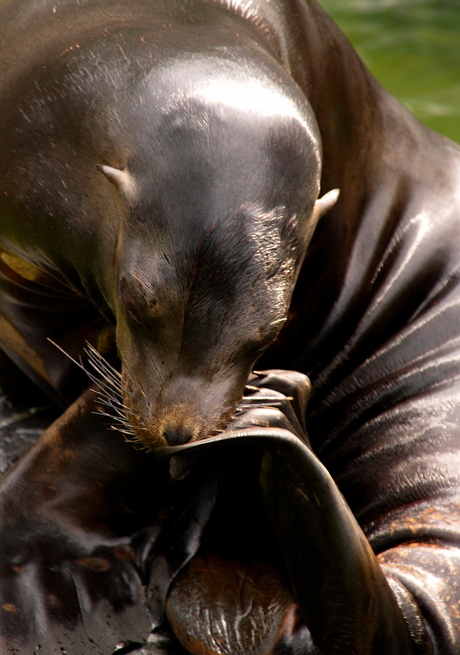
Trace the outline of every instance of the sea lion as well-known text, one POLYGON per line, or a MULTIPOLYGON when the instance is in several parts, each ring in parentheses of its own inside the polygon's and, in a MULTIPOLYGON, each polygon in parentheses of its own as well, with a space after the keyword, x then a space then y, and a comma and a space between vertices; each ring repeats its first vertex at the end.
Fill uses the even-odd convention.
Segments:
MULTIPOLYGON (((113 370, 88 348, 89 358, 106 378, 102 401, 109 404, 122 433, 150 450, 165 446, 196 450, 232 439, 236 428, 258 430, 258 447, 276 461, 276 440, 291 444, 276 466, 260 462, 262 493, 269 511, 277 502, 275 493, 292 474, 297 491, 281 490, 279 504, 293 516, 289 525, 280 513, 274 525, 288 579, 304 620, 303 641, 282 647, 312 653, 457 653, 460 647, 458 556, 460 552, 458 411, 459 349, 459 147, 422 126, 376 83, 337 28, 313 0, 266 1, 202 0, 189 6, 178 0, 122 3, 104 0, 84 4, 4 0, 1 6, 0 125, 0 340, 4 352, 62 406, 77 401, 85 385, 77 365, 86 340, 115 364, 113 370), (274 431, 286 418, 266 408, 255 414, 240 403, 255 361, 258 367, 298 371, 311 377, 313 392, 305 418, 309 437, 289 424, 284 434, 274 431), (325 496, 311 495, 308 470, 317 477, 325 496), (317 497, 334 512, 324 517, 309 505, 317 497), (117 373, 115 342, 122 370, 117 373), (319 547, 321 533, 330 537, 319 547)), ((201 536, 183 529, 183 554, 176 562, 167 548, 165 590, 196 550, 201 536)), ((156 539, 144 534, 150 609, 155 595, 156 539)), ((211 479, 195 494, 200 530, 205 528, 214 487, 211 479)), ((70 406, 71 429, 78 434, 78 413, 70 406)), ((28 471, 40 465, 31 455, 28 471)))
MULTIPOLYGON (((142 22, 120 37, 118 15, 109 20, 96 6, 92 30, 82 32, 78 11, 74 21, 55 12, 56 23, 45 23, 47 72, 38 61, 43 42, 34 38, 27 48, 37 48, 36 70, 17 72, 14 86, 5 85, 1 107, 16 107, 1 131, 8 163, 2 181, 2 234, 3 312, 2 341, 7 352, 24 370, 31 371, 46 388, 66 393, 62 357, 48 338, 67 348, 68 331, 89 326, 95 306, 116 326, 116 342, 121 361, 124 400, 136 438, 148 447, 199 439, 223 427, 236 406, 258 354, 274 340, 281 329, 298 272, 317 219, 332 202, 327 198, 319 201, 320 141, 315 119, 297 84, 258 46, 243 68, 236 53, 241 47, 232 22, 223 29, 221 46, 226 53, 208 51, 209 27, 194 24, 195 53, 192 58, 187 37, 171 48, 169 29, 158 25, 161 18, 174 23, 175 8, 159 4, 152 15, 156 20, 147 36, 142 22), (65 190, 65 212, 46 181, 57 174, 65 190), (84 96, 98 88, 97 109, 83 122, 84 96), (31 151, 26 144, 37 141, 44 122, 54 125, 55 134, 31 151), (64 19, 68 38, 79 46, 63 53, 59 21, 64 19), (30 317, 30 304, 41 312, 43 289, 47 289, 46 318, 30 317), (121 40, 127 39, 135 49, 120 68, 121 40), (67 135, 64 126, 79 124, 88 133, 67 135), (118 32, 102 41, 95 25, 118 32), (239 300, 257 285, 261 291, 246 304, 239 300), (38 97, 29 82, 37 76, 42 90, 38 97), (87 202, 82 206, 80 189, 87 187, 87 202), (54 139, 65 141, 66 155, 54 139), (76 260, 76 247, 85 253, 76 260), (88 220, 96 211, 97 221, 88 220), (116 81, 111 71, 117 66, 116 81)), ((223 11, 219 6, 205 10, 212 16, 223 11)), ((73 12, 73 4, 61 6, 65 15, 73 12)), ((22 67, 16 53, 10 52, 11 61, 22 67)), ((4 63, 10 74, 16 64, 4 63)), ((73 336, 70 355, 79 339, 73 336)), ((32 32, 40 18, 34 14, 32 32)))

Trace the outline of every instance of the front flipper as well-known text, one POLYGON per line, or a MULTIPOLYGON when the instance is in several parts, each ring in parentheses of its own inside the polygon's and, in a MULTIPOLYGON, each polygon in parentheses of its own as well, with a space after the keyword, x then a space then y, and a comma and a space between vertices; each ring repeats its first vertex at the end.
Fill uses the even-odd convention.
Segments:
POLYGON ((291 437, 272 434, 279 443, 267 447, 261 470, 261 483, 268 513, 280 544, 295 596, 315 642, 323 653, 330 655, 389 655, 408 655, 413 652, 410 641, 408 628, 382 570, 365 536, 328 472, 311 451, 291 437))
POLYGON ((17 653, 23 655, 68 653, 72 655, 109 654, 117 644, 127 640, 143 640, 150 629, 150 616, 143 595, 143 584, 131 544, 131 534, 155 519, 153 502, 157 488, 152 462, 104 426, 104 419, 93 415, 95 395, 89 390, 57 420, 0 480, 0 653, 17 653))
POLYGON ((238 419, 240 423, 264 425, 264 413, 271 427, 286 428, 292 435, 272 435, 271 441, 267 430, 266 450, 262 462, 260 481, 267 512, 280 545, 295 597, 316 644, 327 655, 355 653, 359 655, 407 655, 413 651, 410 641, 409 630, 383 572, 363 532, 330 474, 311 450, 303 421, 310 391, 309 379, 297 372, 273 370, 260 373, 252 384, 261 388, 257 395, 262 394, 267 387, 291 398, 289 403, 280 401, 277 415, 271 410, 259 410, 257 418, 254 410, 247 411, 245 417, 238 419))
MULTIPOLYGON (((275 620, 280 631, 271 648, 251 646, 256 653, 266 655, 273 652, 333 655, 407 655, 414 652, 410 639, 409 629, 382 570, 364 534, 329 473, 310 449, 308 439, 292 410, 293 404, 278 388, 295 398, 297 384, 303 385, 303 395, 308 386, 300 380, 280 380, 284 375, 278 371, 264 376, 270 388, 261 385, 259 389, 250 388, 243 404, 230 425, 232 429, 208 440, 165 450, 170 453, 188 457, 215 456, 217 461, 225 459, 235 447, 263 452, 260 474, 260 487, 266 510, 281 550, 293 593, 309 631, 298 626, 283 634, 284 618, 275 620)), ((204 636, 196 647, 192 645, 191 634, 198 638, 206 632, 200 624, 200 617, 192 617, 193 582, 185 571, 172 588, 169 613, 175 632, 192 653, 231 653, 231 640, 227 639, 219 651, 215 643, 206 645, 204 636)), ((194 586, 206 585, 206 593, 214 588, 214 597, 219 599, 223 585, 209 582, 212 569, 203 559, 196 566, 198 575, 192 565, 188 571, 200 581, 194 586)), ((220 624, 233 624, 244 608, 240 600, 224 605, 220 624)), ((263 602, 254 601, 250 613, 254 624, 263 632, 265 626, 255 610, 262 610, 263 602)), ((240 576, 241 566, 227 563, 223 581, 232 567, 240 576)), ((297 407, 304 406, 306 400, 297 400, 297 407)), ((217 620, 220 609, 211 608, 217 620)), ((240 477, 236 474, 235 485, 240 485, 240 477)), ((282 610, 287 616, 289 603, 282 610)))

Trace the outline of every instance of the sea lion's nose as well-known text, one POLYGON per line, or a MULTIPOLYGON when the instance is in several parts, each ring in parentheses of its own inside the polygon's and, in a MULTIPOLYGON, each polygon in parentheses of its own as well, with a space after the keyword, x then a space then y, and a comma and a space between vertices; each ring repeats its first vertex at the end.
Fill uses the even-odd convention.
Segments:
POLYGON ((168 444, 168 445, 173 446, 182 445, 188 442, 192 439, 194 435, 194 431, 190 428, 185 426, 177 427, 179 426, 168 426, 163 431, 163 437, 168 444))

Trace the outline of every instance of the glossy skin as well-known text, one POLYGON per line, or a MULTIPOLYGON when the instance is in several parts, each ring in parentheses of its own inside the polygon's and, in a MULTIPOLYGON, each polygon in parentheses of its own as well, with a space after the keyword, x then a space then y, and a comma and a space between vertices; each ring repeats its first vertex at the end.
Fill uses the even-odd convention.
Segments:
MULTIPOLYGON (((17 83, 2 92, 3 113, 10 116, 1 127, 4 157, 1 244, 8 256, 19 256, 88 297, 116 326, 116 340, 124 381, 123 390, 137 438, 150 447, 199 439, 223 427, 242 395, 243 388, 257 356, 274 340, 283 324, 297 274, 316 221, 315 203, 319 190, 320 148, 315 119, 299 89, 260 47, 252 46, 244 69, 240 65, 240 40, 224 24, 220 47, 207 53, 208 28, 200 23, 182 28, 177 11, 159 3, 150 9, 152 23, 149 29, 127 9, 128 23, 120 28, 120 16, 107 17, 96 4, 90 11, 92 29, 83 29, 71 10, 62 20, 75 47, 63 53, 59 21, 45 25, 46 45, 36 38, 36 16, 30 21, 30 38, 32 71, 23 72, 13 49, 5 69, 16 68, 17 83), (162 19, 178 23, 179 37, 163 27, 162 19), (48 186, 51 177, 56 175, 63 190, 56 193, 48 186), (91 97, 95 110, 86 117, 85 96, 91 97), (134 51, 120 65, 123 44, 134 51), (102 40, 98 36, 105 28, 112 37, 102 40), (40 57, 49 61, 43 77, 40 57), (28 80, 37 79, 38 95, 28 80), (81 199, 81 188, 87 188, 86 202, 81 199), (67 126, 80 124, 78 134, 67 126)), ((65 348, 69 339, 62 325, 62 304, 58 299, 56 326, 36 318, 27 341, 44 365, 34 370, 62 395, 65 383, 55 347, 45 341, 49 337, 65 348)), ((7 331, 24 332, 24 321, 30 321, 28 306, 18 314, 16 289, 5 289, 16 299, 4 312, 3 343, 8 341, 7 331)), ((70 305, 66 321, 74 329, 81 309, 70 305)), ((22 368, 27 368, 17 355, 16 341, 11 336, 8 352, 22 368)), ((219 18, 222 10, 209 8, 210 18, 219 18)))
MULTIPOLYGON (((108 354, 113 323, 134 436, 148 446, 189 442, 198 450, 209 441, 216 458, 206 470, 196 463, 188 512, 190 524, 166 524, 164 541, 155 539, 169 485, 131 527, 118 528, 121 512, 102 534, 99 527, 112 501, 103 488, 111 474, 102 472, 95 487, 85 478, 85 448, 77 485, 67 484, 67 458, 56 455, 50 431, 3 483, 4 503, 31 486, 61 509, 52 518, 62 527, 73 512, 95 550, 121 534, 124 542, 148 524, 153 527, 135 540, 149 585, 148 598, 151 615, 159 617, 170 582, 192 556, 217 494, 215 479, 229 479, 220 467, 219 438, 212 440, 240 401, 251 367, 264 349, 256 367, 296 370, 311 376, 312 396, 306 416, 309 442, 302 428, 303 409, 293 423, 287 399, 278 410, 240 408, 223 436, 243 443, 267 453, 246 475, 257 478, 280 552, 267 554, 270 565, 283 559, 287 578, 276 597, 294 596, 303 620, 282 622, 278 636, 285 653, 364 654, 456 653, 460 650, 459 510, 459 259, 460 156, 459 147, 426 129, 377 85, 338 30, 313 1, 198 2, 192 8, 180 2, 113 4, 42 3, 23 2, 17 22, 18 3, 4 0, 0 7, 2 44, 0 95, 0 177, 2 318, 0 335, 3 348, 29 376, 63 403, 76 399, 83 385, 74 367, 45 340, 49 336, 76 357, 87 338, 108 354), (339 201, 319 224, 303 260, 316 220, 332 202, 317 203, 321 163, 321 190, 342 189, 339 201), (87 513, 79 490, 89 485, 104 510, 87 513), (250 109, 235 100, 239 86, 248 94, 261 84, 264 90, 250 109), (59 502, 40 481, 37 471, 53 469, 59 502), (241 438, 230 429, 266 426, 287 429, 287 434, 264 428, 241 438), (229 97, 219 90, 221 81, 236 91, 229 97), (176 558, 167 537, 182 546, 176 558), (179 112, 174 87, 181 88, 179 112)), ((213 535, 213 517, 202 545, 210 573, 200 574, 200 558, 172 586, 167 615, 178 637, 193 620, 193 579, 218 594, 221 544, 213 535)), ((89 421, 91 402, 83 395, 58 424, 62 447, 89 421)), ((97 605, 81 602, 81 625, 106 653, 116 645, 89 621, 97 605)), ((133 479, 128 456, 114 459, 115 498, 133 479)), ((244 563, 228 567, 229 579, 244 570, 250 587, 258 564, 235 546, 244 563)), ((272 384, 264 377, 261 385, 297 398, 302 382, 283 385, 284 373, 272 384)), ((101 426, 95 426, 91 439, 109 454, 113 446, 101 426)), ((224 620, 245 615, 245 604, 224 605, 224 620)), ((12 549, 20 549, 22 518, 9 530, 12 549)), ((195 630, 199 645, 209 630, 204 617, 195 630)), ((81 532, 69 556, 80 560, 81 532)), ((131 602, 137 593, 138 579, 131 569, 131 602)), ((39 540, 41 529, 32 526, 29 535, 39 540)), ((290 600, 279 600, 280 617, 290 600)), ((161 644, 141 652, 164 652, 161 644)), ((49 622, 59 639, 59 621, 49 622)), ((45 598, 46 582, 36 588, 45 598)))

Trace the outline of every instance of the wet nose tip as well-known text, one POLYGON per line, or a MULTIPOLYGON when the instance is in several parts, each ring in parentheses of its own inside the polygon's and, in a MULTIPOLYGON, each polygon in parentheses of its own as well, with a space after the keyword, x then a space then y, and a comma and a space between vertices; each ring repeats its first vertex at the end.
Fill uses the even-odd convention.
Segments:
POLYGON ((171 426, 164 429, 163 436, 167 443, 171 446, 183 445, 191 440, 193 436, 193 432, 191 429, 184 427, 175 427, 171 426))

